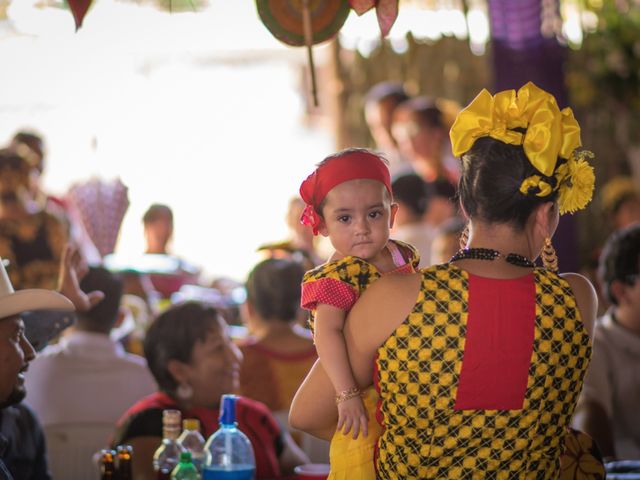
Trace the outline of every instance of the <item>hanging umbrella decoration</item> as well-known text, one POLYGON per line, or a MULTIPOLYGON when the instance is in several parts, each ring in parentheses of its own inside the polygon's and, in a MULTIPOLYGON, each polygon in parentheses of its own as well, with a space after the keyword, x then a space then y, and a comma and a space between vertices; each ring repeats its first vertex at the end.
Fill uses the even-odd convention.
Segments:
POLYGON ((119 179, 108 181, 93 179, 88 181, 76 184, 71 187, 66 195, 66 199, 77 211, 86 231, 102 257, 114 252, 118 236, 124 216, 129 206, 128 189, 119 179))
POLYGON ((382 35, 386 36, 397 17, 398 9, 398 0, 255 0, 259 16, 266 27, 277 39, 288 45, 295 46, 306 46, 311 80, 311 88, 314 105, 318 106, 316 77, 312 50, 312 46, 330 39, 337 34, 342 27, 352 7, 359 16, 375 7, 382 35))

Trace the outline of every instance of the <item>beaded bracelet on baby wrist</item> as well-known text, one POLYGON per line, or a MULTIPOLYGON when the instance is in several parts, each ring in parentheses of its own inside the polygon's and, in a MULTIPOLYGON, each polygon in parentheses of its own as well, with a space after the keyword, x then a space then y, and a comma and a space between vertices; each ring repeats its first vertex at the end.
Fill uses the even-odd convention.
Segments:
POLYGON ((360 396, 361 392, 360 391, 357 387, 353 387, 351 388, 343 391, 336 395, 335 400, 337 405, 343 402, 351 399, 355 397, 360 396))

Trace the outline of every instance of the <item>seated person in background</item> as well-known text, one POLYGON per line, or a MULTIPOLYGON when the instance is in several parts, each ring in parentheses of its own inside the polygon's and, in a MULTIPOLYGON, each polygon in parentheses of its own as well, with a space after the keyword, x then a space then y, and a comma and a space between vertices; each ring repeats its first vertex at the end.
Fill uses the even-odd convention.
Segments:
MULTIPOLYGON (((26 395, 25 380, 27 368, 35 357, 35 351, 26 335, 25 324, 35 318, 34 312, 45 310, 52 312, 71 312, 74 308, 74 304, 56 292, 43 290, 23 290, 15 293, 2 263, 0 261, 0 340, 0 356, 2 363, 0 370, 0 480, 47 480, 51 478, 48 470, 44 437, 41 425, 32 410, 21 402, 26 395), (24 320, 20 317, 28 310, 32 315, 24 320)), ((101 297, 100 292, 93 292, 87 295, 80 291, 77 283, 76 264, 72 264, 72 256, 67 248, 63 256, 59 290, 74 301, 76 307, 80 312, 92 307, 101 297)), ((47 327, 45 323, 37 323, 47 332, 55 330, 56 326, 47 327)), ((38 335, 38 340, 43 340, 44 336, 38 335)), ((32 335, 36 329, 30 328, 32 335)))
POLYGON ((9 149, 0 149, 0 257, 10 261, 8 272, 12 283, 15 289, 34 288, 55 289, 57 285, 59 267, 63 251, 69 237, 68 225, 64 219, 44 209, 35 202, 29 193, 31 168, 25 159, 9 149))
POLYGON ((573 422, 574 426, 590 434, 598 445, 605 459, 640 459, 640 418, 638 400, 640 396, 640 371, 638 367, 640 360, 640 224, 616 231, 608 240, 601 255, 599 273, 602 284, 612 305, 606 314, 597 321, 594 332, 593 353, 573 422))
POLYGON ((412 169, 407 160, 403 159, 399 151, 397 142, 392 133, 392 123, 393 113, 400 104, 410 98, 401 83, 387 81, 376 84, 367 92, 364 102, 364 112, 366 122, 377 149, 384 153, 385 157, 389 159, 392 173, 411 171, 412 169))
MULTIPOLYGON (((188 302, 171 307, 160 315, 150 327, 145 338, 144 350, 149 367, 159 386, 159 391, 138 401, 119 420, 112 444, 129 444, 134 448, 133 466, 134 480, 155 479, 152 458, 162 439, 162 410, 167 409, 179 409, 182 413, 182 418, 199 418, 203 436, 207 437, 217 430, 221 396, 238 390, 239 371, 242 358, 238 349, 231 341, 226 331, 227 326, 215 309, 196 302, 188 302)), ((281 430, 273 416, 264 404, 242 397, 237 404, 238 427, 247 435, 252 443, 256 457, 256 479, 277 478, 292 471, 295 466, 305 463, 306 458, 289 435, 281 430)))
POLYGON ((169 252, 169 244, 172 239, 174 230, 173 211, 166 205, 153 203, 145 213, 142 220, 144 228, 145 246, 145 256, 144 263, 150 275, 150 279, 155 289, 165 298, 169 298, 171 294, 179 290, 182 285, 189 284, 197 284, 199 272, 197 268, 169 252), (157 263, 157 268, 154 268, 153 263, 157 263))
MULTIPOLYGON (((88 311, 78 314, 77 324, 65 333, 58 344, 46 347, 32 364, 26 382, 28 393, 27 402, 36 412, 45 429, 50 428, 61 429, 79 426, 94 427, 94 438, 90 440, 105 446, 109 439, 109 425, 113 425, 127 408, 136 400, 155 391, 156 385, 146 366, 144 358, 126 353, 120 344, 110 339, 110 332, 123 317, 119 304, 122 296, 122 281, 103 268, 92 267, 81 281, 80 286, 84 292, 100 291, 104 292, 104 299, 88 311)), ((59 474, 54 467, 65 462, 51 457, 52 473, 59 474)), ((70 458, 74 452, 66 452, 70 458)), ((56 454, 61 455, 59 447, 56 454)), ((69 448, 76 448, 72 443, 69 448)))
POLYGON ((431 251, 431 263, 435 265, 448 262, 461 247, 461 243, 460 238, 466 226, 466 221, 460 217, 452 217, 441 224, 435 231, 431 251))
POLYGON ((305 271, 302 265, 290 259, 267 259, 256 265, 249 275, 246 283, 247 299, 242 311, 251 337, 239 346, 244 358, 240 370, 240 388, 241 394, 264 403, 272 412, 288 413, 294 395, 305 376, 317 358, 316 350, 309 332, 296 324, 300 301, 300 284, 305 271))
POLYGON ((286 220, 289 231, 289 239, 281 242, 265 244, 258 247, 258 251, 266 253, 268 258, 276 258, 291 257, 292 259, 302 263, 306 269, 310 269, 322 263, 321 258, 317 254, 314 240, 315 236, 306 226, 301 223, 301 216, 305 206, 304 202, 298 197, 294 197, 290 199, 286 216, 286 220))
POLYGON ((393 237, 412 245, 417 249, 420 255, 420 267, 425 267, 431 265, 430 255, 434 232, 434 229, 422 219, 429 206, 430 196, 431 191, 428 184, 418 175, 414 173, 410 173, 397 177, 391 184, 394 201, 399 205, 392 231, 393 237))
POLYGON ((628 226, 640 222, 640 188, 636 185, 631 177, 625 176, 618 176, 608 181, 603 187, 601 193, 602 206, 606 219, 610 221, 614 230, 627 227, 628 226))
POLYGON ((52 292, 41 290, 28 290, 15 293, 1 261, 0 262, 0 355, 2 365, 0 372, 0 480, 47 480, 51 478, 48 471, 44 436, 40 424, 32 411, 21 402, 26 394, 25 384, 25 372, 37 353, 25 335, 25 325, 20 315, 26 310, 39 310, 49 308, 61 308, 73 311, 73 305, 63 297, 52 292))

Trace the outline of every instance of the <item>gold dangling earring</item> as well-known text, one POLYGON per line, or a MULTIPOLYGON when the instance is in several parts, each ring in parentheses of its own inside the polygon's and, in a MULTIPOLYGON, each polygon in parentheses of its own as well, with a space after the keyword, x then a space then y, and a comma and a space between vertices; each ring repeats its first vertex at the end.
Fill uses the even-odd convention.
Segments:
POLYGON ((554 272, 554 273, 558 271, 558 260, 556 252, 551 242, 550 237, 546 237, 543 249, 541 253, 543 266, 548 270, 554 272))
POLYGON ((469 238, 469 227, 467 223, 461 233, 459 240, 460 249, 464 249, 468 247, 467 246, 469 238))

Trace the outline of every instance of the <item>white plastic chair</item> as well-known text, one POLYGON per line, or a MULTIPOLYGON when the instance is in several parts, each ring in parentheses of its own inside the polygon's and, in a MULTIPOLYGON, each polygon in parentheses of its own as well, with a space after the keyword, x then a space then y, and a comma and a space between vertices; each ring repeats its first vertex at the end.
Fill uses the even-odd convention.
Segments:
POLYGON ((94 458, 95 453, 108 446, 108 440, 114 429, 114 425, 110 423, 72 423, 68 424, 60 424, 43 427, 46 440, 49 467, 53 480, 86 480, 97 479, 99 475, 98 468, 94 458))

